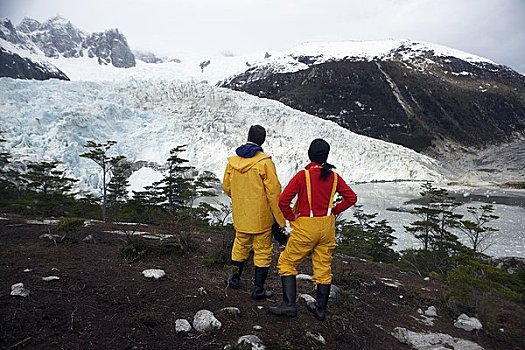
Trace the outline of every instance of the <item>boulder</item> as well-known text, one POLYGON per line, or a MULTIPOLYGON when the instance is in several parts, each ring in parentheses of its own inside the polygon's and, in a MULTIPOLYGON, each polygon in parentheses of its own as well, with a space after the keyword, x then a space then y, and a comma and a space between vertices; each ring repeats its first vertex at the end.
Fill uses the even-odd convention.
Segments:
POLYGON ((242 336, 238 339, 237 344, 242 346, 244 344, 251 346, 251 350, 262 350, 266 349, 265 345, 259 337, 255 335, 245 335, 243 336, 242 336))
POLYGON ((45 281, 49 282, 50 281, 60 280, 60 277, 56 276, 45 276, 47 277, 42 277, 42 280, 45 281))
POLYGON ((307 337, 312 339, 318 342, 323 345, 327 344, 326 343, 326 341, 322 335, 318 333, 313 333, 309 331, 307 331, 306 334, 307 337))
POLYGON ((147 270, 143 270, 142 273, 146 278, 153 278, 158 279, 163 277, 166 275, 164 270, 160 269, 145 269, 147 270))
POLYGON ((232 316, 239 316, 241 313, 240 309, 236 307, 226 307, 222 309, 218 312, 232 316))
POLYGON ((202 333, 208 332, 220 329, 222 326, 221 322, 217 319, 216 319, 212 311, 206 310, 199 310, 195 315, 193 321, 193 328, 202 333))
POLYGON ((175 321, 175 325, 176 333, 185 333, 190 332, 192 328, 189 322, 185 319, 178 319, 175 321))
POLYGON ((29 290, 25 289, 23 283, 16 283, 11 286, 11 291, 10 295, 13 296, 17 296, 26 297, 30 295, 29 290))
POLYGON ((469 331, 478 330, 482 329, 482 325, 480 321, 476 318, 474 317, 470 317, 465 314, 461 314, 455 322, 454 325, 455 327, 469 331))
POLYGON ((484 348, 473 342, 459 338, 455 338, 447 334, 439 333, 420 333, 411 331, 401 327, 396 327, 391 334, 393 336, 400 342, 409 346, 416 350, 443 350, 447 349, 454 350, 484 350, 484 348))

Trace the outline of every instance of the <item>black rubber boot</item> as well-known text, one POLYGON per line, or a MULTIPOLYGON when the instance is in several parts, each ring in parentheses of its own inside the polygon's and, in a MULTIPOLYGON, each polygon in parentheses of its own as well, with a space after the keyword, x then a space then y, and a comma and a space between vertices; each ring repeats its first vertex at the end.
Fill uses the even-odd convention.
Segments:
POLYGON ((329 298, 331 288, 330 284, 326 285, 318 284, 317 287, 317 297, 315 303, 307 304, 307 309, 312 312, 314 316, 317 320, 322 321, 325 319, 327 306, 329 298))
POLYGON ((260 300, 270 298, 274 295, 272 292, 264 289, 265 282, 269 271, 269 267, 255 267, 254 284, 254 289, 251 296, 253 300, 260 300))
POLYGON ((230 265, 237 268, 233 273, 231 277, 228 281, 229 288, 230 287, 234 289, 239 289, 240 287, 240 277, 241 277, 244 266, 244 262, 240 262, 232 260, 230 265))
POLYGON ((296 295, 296 276, 281 276, 283 292, 283 302, 278 306, 269 308, 267 313, 280 316, 295 317, 297 316, 296 295))

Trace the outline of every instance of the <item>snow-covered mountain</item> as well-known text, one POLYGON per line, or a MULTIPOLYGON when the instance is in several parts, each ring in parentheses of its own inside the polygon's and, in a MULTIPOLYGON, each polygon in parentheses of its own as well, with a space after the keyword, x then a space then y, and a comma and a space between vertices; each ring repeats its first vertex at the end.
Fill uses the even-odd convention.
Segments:
POLYGON ((0 38, 0 77, 7 77, 21 79, 35 79, 39 80, 56 79, 69 80, 65 74, 56 67, 45 60, 43 60, 37 55, 31 54, 24 50, 20 50, 10 43, 0 38))
MULTIPOLYGON (((458 50, 436 44, 405 39, 391 39, 389 40, 367 41, 319 42, 310 42, 291 49, 267 57, 251 66, 246 72, 249 78, 245 83, 267 78, 271 74, 295 73, 302 70, 306 70, 313 66, 329 62, 348 61, 358 62, 389 61, 399 60, 412 65, 417 65, 419 69, 427 69, 429 65, 436 64, 432 59, 437 57, 458 59, 482 67, 491 66, 496 69, 505 69, 505 68, 488 59, 458 50)), ((222 84, 227 84, 237 77, 231 77, 222 84)))
POLYGON ((487 179, 493 178, 493 167, 510 174, 518 181, 525 181, 525 159, 505 152, 508 144, 521 146, 525 137, 525 77, 509 68, 481 57, 435 44, 405 40, 323 43, 309 43, 272 56, 253 65, 242 73, 224 80, 221 86, 249 93, 259 97, 275 99, 291 107, 333 122, 357 133, 400 144, 444 161, 455 161, 453 167, 459 168, 466 163, 453 160, 467 157, 472 160, 469 165, 485 173, 487 179), (487 148, 505 157, 495 163, 489 164, 475 156, 487 148))
POLYGON ((8 19, 3 19, 0 23, 0 37, 16 46, 18 49, 27 51, 33 54, 41 54, 49 58, 57 58, 62 57, 69 58, 88 57, 97 59, 98 63, 106 65, 110 64, 116 67, 125 68, 135 66, 135 58, 129 47, 125 36, 116 29, 113 29, 98 33, 88 33, 76 28, 69 20, 56 16, 42 23, 30 18, 24 18, 18 26, 14 27, 8 19))
MULTIPOLYGON (((180 145, 188 145, 184 156, 199 170, 210 170, 222 179, 227 156, 232 155, 236 147, 244 142, 250 125, 259 124, 266 126, 268 133, 265 149, 274 157, 281 179, 286 181, 307 162, 307 149, 310 141, 318 136, 324 138, 333 146, 329 160, 336 165, 339 172, 351 182, 407 180, 440 180, 445 176, 437 162, 406 148, 359 135, 331 123, 287 107, 278 102, 256 98, 247 94, 202 84, 161 81, 133 81, 108 83, 45 81, 24 81, 2 78, 0 82, 0 122, 7 148, 17 161, 36 160, 57 160, 64 163, 72 176, 82 179, 81 186, 87 190, 100 187, 99 170, 92 161, 79 157, 87 140, 103 141, 114 140, 118 142, 113 150, 128 157, 133 162, 164 164, 171 148, 180 145)), ((141 169, 136 176, 154 177, 151 170, 141 169)), ((141 184, 148 179, 140 179, 141 184)))

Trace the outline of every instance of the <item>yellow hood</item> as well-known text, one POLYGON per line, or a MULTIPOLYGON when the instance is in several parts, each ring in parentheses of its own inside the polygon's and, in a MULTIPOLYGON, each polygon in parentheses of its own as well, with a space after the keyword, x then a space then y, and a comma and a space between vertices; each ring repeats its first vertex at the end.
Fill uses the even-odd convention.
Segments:
POLYGON ((258 152, 256 155, 250 158, 245 158, 238 156, 233 156, 228 158, 228 161, 232 168, 242 173, 244 173, 248 171, 259 162, 264 159, 272 158, 270 156, 262 152, 258 152))

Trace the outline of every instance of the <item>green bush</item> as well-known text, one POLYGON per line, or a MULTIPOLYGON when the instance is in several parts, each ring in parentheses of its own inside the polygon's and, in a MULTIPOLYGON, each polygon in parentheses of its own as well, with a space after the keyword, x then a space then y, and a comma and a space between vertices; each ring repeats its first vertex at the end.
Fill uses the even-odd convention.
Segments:
POLYGON ((337 222, 337 233, 338 241, 337 251, 343 254, 357 257, 369 260, 385 262, 389 263, 398 260, 399 254, 392 249, 396 238, 391 234, 395 231, 388 225, 386 220, 376 221, 377 213, 371 214, 364 213, 358 205, 354 214, 355 220, 351 221, 342 220, 337 222))
POLYGON ((144 239, 140 238, 131 238, 126 240, 126 244, 121 248, 121 252, 127 260, 134 262, 135 261, 141 260, 147 256, 152 254, 153 248, 149 242, 144 239))
POLYGON ((174 237, 162 240, 151 240, 139 237, 135 237, 131 235, 127 236, 125 245, 121 248, 121 252, 127 260, 129 260, 133 262, 147 258, 176 255, 177 256, 187 254, 193 251, 197 248, 197 244, 193 239, 191 234, 187 232, 176 233, 174 237))
POLYGON ((479 260, 471 259, 468 263, 459 266, 448 272, 446 280, 449 288, 446 294, 446 299, 449 306, 454 312, 466 312, 472 314, 487 314, 494 302, 500 299, 522 302, 524 301, 525 286, 525 282, 522 277, 517 274, 511 274, 494 266, 479 260))
POLYGON ((84 220, 79 218, 75 218, 73 217, 71 218, 63 218, 56 224, 55 229, 56 231, 60 232, 64 232, 66 233, 80 230, 84 225, 84 220))

